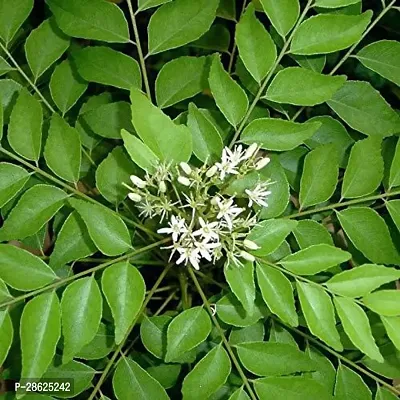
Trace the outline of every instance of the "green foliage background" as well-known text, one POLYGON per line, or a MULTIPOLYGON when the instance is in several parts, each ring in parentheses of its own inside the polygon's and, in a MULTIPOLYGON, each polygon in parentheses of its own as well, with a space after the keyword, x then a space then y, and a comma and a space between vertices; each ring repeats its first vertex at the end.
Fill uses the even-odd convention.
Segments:
MULTIPOLYGON (((400 370, 400 292, 395 288, 400 275, 400 116, 395 107, 400 96, 399 8, 394 0, 253 0, 139 0, 135 1, 77 0, 0 0, 0 243, 0 373, 2 385, 9 388, 22 378, 75 378, 74 394, 26 394, 27 399, 71 398, 84 399, 283 399, 388 400, 398 398, 400 370), (268 207, 260 213, 263 221, 250 237, 261 246, 255 263, 246 263, 242 269, 226 270, 209 265, 198 271, 169 264, 159 246, 169 241, 156 235, 157 224, 139 218, 121 183, 151 167, 154 160, 202 162, 218 158, 223 147, 239 143, 258 143, 272 160, 259 176, 274 181, 268 207)), ((11 391, 0 398, 13 399, 11 391)), ((242 189, 252 182, 239 182, 242 189)))

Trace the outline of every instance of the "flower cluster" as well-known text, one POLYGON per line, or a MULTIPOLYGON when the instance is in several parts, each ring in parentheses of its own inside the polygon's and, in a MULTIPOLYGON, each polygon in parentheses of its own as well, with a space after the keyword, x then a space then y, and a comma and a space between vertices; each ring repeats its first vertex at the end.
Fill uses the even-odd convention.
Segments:
POLYGON ((267 199, 271 191, 268 189, 272 182, 258 180, 254 187, 245 189, 241 195, 232 192, 231 187, 235 180, 262 169, 270 162, 269 157, 259 157, 259 147, 254 144, 244 150, 240 144, 232 150, 226 147, 223 151, 221 160, 210 166, 206 163, 199 168, 194 168, 186 163, 180 163, 178 167, 171 164, 161 164, 155 167, 153 171, 147 172, 143 179, 135 175, 131 176, 133 187, 124 184, 130 191, 128 197, 137 204, 141 216, 148 218, 158 217, 162 225, 167 217, 167 226, 158 229, 157 233, 170 235, 173 243, 166 247, 170 252, 170 261, 176 254, 176 264, 190 264, 198 270, 201 262, 215 263, 225 256, 226 262, 241 265, 241 259, 252 261, 254 257, 247 251, 255 250, 259 247, 247 238, 250 231, 257 223, 256 214, 253 205, 268 207, 267 199))

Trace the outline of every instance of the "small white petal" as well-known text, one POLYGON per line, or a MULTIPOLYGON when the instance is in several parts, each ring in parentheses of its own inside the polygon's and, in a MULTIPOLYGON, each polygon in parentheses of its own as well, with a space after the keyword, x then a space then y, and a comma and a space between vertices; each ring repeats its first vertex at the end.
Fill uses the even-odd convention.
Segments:
POLYGON ((181 162, 180 165, 181 169, 188 175, 190 175, 192 171, 191 167, 185 162, 181 162))
POLYGON ((178 180, 178 182, 185 186, 190 186, 191 183, 189 179, 185 177, 181 176, 179 176, 177 180, 178 180))
POLYGON ((269 164, 270 160, 270 158, 266 157, 264 158, 263 158, 257 162, 255 168, 256 170, 260 170, 264 168, 265 166, 269 164))
POLYGON ((246 260, 251 262, 255 261, 255 257, 249 253, 244 251, 241 251, 240 253, 240 257, 244 258, 246 260))
POLYGON ((135 175, 131 175, 130 178, 130 179, 134 185, 141 189, 145 188, 146 184, 147 183, 135 175))
POLYGON ((139 194, 133 193, 129 193, 128 195, 129 199, 130 199, 135 202, 139 202, 143 199, 142 198, 139 194))
POLYGON ((250 147, 248 147, 243 158, 246 160, 252 157, 256 151, 258 147, 258 145, 257 143, 253 143, 250 147))
POLYGON ((246 239, 245 239, 243 243, 245 247, 251 250, 256 250, 260 248, 260 246, 259 246, 254 242, 250 240, 246 239))
POLYGON ((159 190, 161 193, 165 193, 167 191, 167 187, 165 181, 161 181, 159 185, 159 190))
POLYGON ((206 173, 206 176, 209 178, 213 177, 216 173, 218 171, 218 167, 216 165, 212 166, 206 173))

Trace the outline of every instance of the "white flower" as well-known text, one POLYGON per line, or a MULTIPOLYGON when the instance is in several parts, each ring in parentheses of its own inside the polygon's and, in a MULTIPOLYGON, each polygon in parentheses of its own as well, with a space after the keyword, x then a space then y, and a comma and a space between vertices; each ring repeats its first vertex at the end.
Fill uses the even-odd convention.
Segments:
POLYGON ((195 242, 195 252, 196 250, 199 254, 200 252, 201 257, 206 259, 206 260, 211 262, 212 259, 211 256, 214 249, 220 246, 220 243, 212 243, 204 241, 202 242, 195 242))
POLYGON ((189 179, 185 177, 181 176, 179 176, 177 180, 178 180, 178 182, 185 186, 190 186, 191 183, 189 179))
POLYGON ((233 219, 243 211, 243 209, 236 206, 235 206, 234 202, 232 198, 228 199, 226 199, 216 198, 217 205, 219 209, 219 211, 217 217, 219 219, 223 219, 225 220, 227 225, 230 230, 232 229, 233 222, 233 219))
POLYGON ((260 248, 260 246, 259 246, 254 242, 250 240, 246 239, 243 242, 244 246, 249 249, 252 250, 256 250, 260 248))
POLYGON ((142 198, 139 194, 135 193, 129 193, 128 195, 129 199, 130 199, 135 202, 139 202, 143 199, 142 198))
POLYGON ((196 270, 200 270, 199 265, 200 255, 197 249, 193 248, 194 247, 190 245, 186 247, 178 247, 177 250, 180 254, 180 256, 176 262, 177 266, 183 262, 187 265, 188 260, 196 270))
POLYGON ((270 160, 270 158, 266 157, 261 159, 256 163, 255 168, 255 170, 260 170, 264 168, 265 166, 269 164, 270 160))
POLYGON ((216 228, 219 224, 218 222, 211 222, 206 221, 201 217, 199 217, 199 222, 201 226, 201 228, 193 232, 193 236, 199 236, 199 235, 203 238, 205 242, 212 240, 218 241, 219 240, 219 236, 218 231, 216 228))
POLYGON ((246 160, 250 158, 254 155, 258 148, 258 144, 257 143, 253 143, 252 145, 248 147, 244 155, 244 159, 246 159, 246 160))
POLYGON ((240 253, 240 257, 243 258, 248 261, 253 262, 255 261, 255 257, 252 255, 244 251, 241 251, 240 253))
POLYGON ((262 184, 257 184, 255 188, 252 190, 246 189, 245 192, 248 195, 249 199, 249 207, 250 207, 255 203, 261 206, 268 207, 268 205, 265 201, 269 194, 271 194, 271 191, 267 190, 266 189, 268 185, 268 183, 260 183, 262 184))
POLYGON ((244 153, 240 144, 233 151, 226 147, 224 148, 222 153, 221 162, 214 164, 220 172, 220 180, 224 180, 226 175, 231 174, 238 174, 237 167, 240 162, 244 160, 244 153))
POLYGON ((144 201, 137 206, 141 211, 139 215, 140 216, 142 216, 142 214, 145 218, 154 216, 153 215, 154 211, 153 205, 146 199, 144 201))
POLYGON ((172 236, 173 241, 176 242, 181 234, 186 234, 188 231, 185 220, 182 218, 178 216, 171 216, 171 219, 169 223, 169 228, 167 227, 159 229, 157 232, 161 234, 171 234, 172 236))
POLYGON ((190 175, 192 171, 191 167, 185 162, 181 162, 180 165, 181 169, 188 175, 190 175))
POLYGON ((165 181, 161 181, 159 184, 159 191, 162 193, 166 193, 167 189, 167 187, 165 181))
POLYGON ((210 178, 214 176, 218 170, 218 167, 215 165, 211 167, 206 173, 206 177, 210 178))
POLYGON ((135 175, 131 175, 130 178, 130 179, 135 186, 142 189, 146 187, 146 182, 141 179, 135 175))

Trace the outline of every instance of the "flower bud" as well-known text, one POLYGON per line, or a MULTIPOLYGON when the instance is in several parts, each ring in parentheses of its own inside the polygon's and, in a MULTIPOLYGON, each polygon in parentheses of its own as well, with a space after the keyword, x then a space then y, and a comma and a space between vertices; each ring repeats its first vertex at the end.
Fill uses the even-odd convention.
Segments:
POLYGON ((165 193, 167 191, 167 187, 165 181, 161 181, 159 185, 159 190, 161 193, 165 193))
POLYGON ((256 163, 255 169, 258 170, 260 170, 264 168, 265 166, 269 164, 270 160, 270 158, 266 157, 261 159, 256 163))
POLYGON ((181 169, 188 175, 190 175, 192 171, 191 167, 186 163, 185 162, 181 162, 180 165, 181 169))
POLYGON ((245 239, 243 243, 245 247, 251 250, 256 250, 260 248, 260 246, 259 246, 254 242, 250 240, 246 239, 245 239))
POLYGON ((190 186, 191 183, 189 179, 185 177, 181 176, 179 176, 177 180, 178 180, 179 183, 185 186, 190 186))
POLYGON ((135 202, 139 202, 143 199, 142 198, 139 194, 135 193, 129 193, 128 195, 129 199, 135 202))
POLYGON ((248 261, 253 262, 255 261, 255 257, 247 252, 245 251, 241 251, 240 253, 240 257, 248 261))
POLYGON ((130 178, 130 179, 134 185, 141 189, 145 188, 146 184, 147 183, 135 175, 131 175, 130 178))
POLYGON ((211 204, 215 206, 218 204, 217 198, 215 195, 211 200, 211 204))
POLYGON ((216 173, 218 169, 215 165, 213 166, 206 172, 206 176, 209 178, 213 177, 216 173))
POLYGON ((245 153, 244 158, 246 160, 252 157, 257 150, 258 146, 258 144, 257 143, 253 143, 250 147, 248 147, 245 153))

